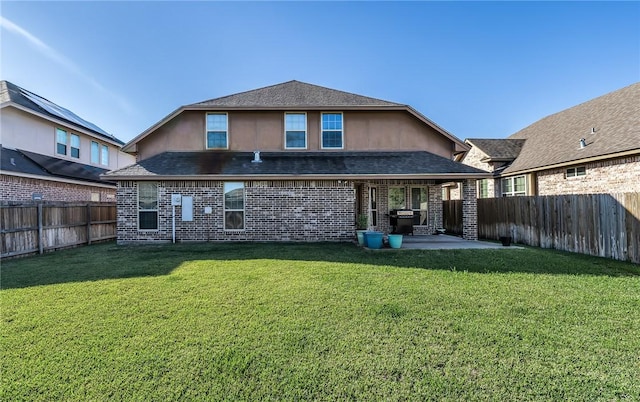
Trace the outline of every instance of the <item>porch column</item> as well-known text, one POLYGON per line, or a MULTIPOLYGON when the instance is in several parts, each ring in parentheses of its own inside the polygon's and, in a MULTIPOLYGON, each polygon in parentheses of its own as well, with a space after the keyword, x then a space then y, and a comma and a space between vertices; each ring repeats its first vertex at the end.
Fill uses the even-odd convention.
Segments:
POLYGON ((475 179, 465 179, 462 186, 462 215, 463 231, 462 238, 469 240, 478 240, 477 214, 477 204, 476 181, 475 179))

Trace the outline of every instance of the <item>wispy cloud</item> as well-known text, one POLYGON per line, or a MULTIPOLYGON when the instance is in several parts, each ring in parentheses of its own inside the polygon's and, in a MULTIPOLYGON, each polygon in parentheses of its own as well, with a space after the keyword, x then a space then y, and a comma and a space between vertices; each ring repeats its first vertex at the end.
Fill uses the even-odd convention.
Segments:
POLYGON ((79 66, 69 59, 34 35, 29 32, 25 29, 4 17, 0 16, 0 27, 23 38, 43 55, 77 76, 85 81, 102 93, 114 100, 122 110, 133 115, 133 108, 127 100, 110 91, 89 75, 82 70, 79 66))

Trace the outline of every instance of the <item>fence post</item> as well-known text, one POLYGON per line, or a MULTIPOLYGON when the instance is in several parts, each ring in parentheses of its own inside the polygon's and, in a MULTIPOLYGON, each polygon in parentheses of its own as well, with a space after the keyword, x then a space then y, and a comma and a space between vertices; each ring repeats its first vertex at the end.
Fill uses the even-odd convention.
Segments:
POLYGON ((41 202, 37 204, 37 209, 38 217, 37 215, 38 225, 38 240, 39 254, 43 254, 44 247, 43 240, 43 207, 41 202))
POLYGON ((87 231, 87 244, 90 245, 91 243, 91 205, 89 202, 87 205, 87 231))

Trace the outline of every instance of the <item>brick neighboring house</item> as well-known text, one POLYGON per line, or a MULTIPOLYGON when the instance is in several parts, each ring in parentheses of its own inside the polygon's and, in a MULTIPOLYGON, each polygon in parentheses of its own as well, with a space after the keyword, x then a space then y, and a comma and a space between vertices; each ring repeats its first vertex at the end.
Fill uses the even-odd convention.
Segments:
POLYGON ((636 83, 544 118, 505 139, 469 139, 465 141, 471 148, 461 160, 465 164, 493 172, 495 178, 478 181, 478 198, 502 196, 640 192, 640 83, 636 83))
POLYGON ((1 134, 0 157, 0 201, 26 201, 34 199, 49 201, 115 201, 116 183, 102 180, 100 174, 134 163, 136 158, 119 150, 123 142, 91 123, 79 117, 72 112, 38 95, 4 80, 0 84, 0 130, 1 134))
POLYGON ((368 216, 370 228, 388 233, 391 229, 388 211, 399 208, 414 209, 415 233, 431 233, 442 226, 442 183, 460 181, 466 190, 464 222, 466 238, 477 239, 475 179, 487 177, 488 173, 451 160, 455 153, 469 149, 464 143, 409 106, 295 81, 284 83, 180 107, 124 146, 122 150, 136 154, 137 164, 103 175, 106 179, 118 182, 118 244, 172 241, 174 234, 173 220, 175 207, 175 241, 343 241, 353 239, 356 219, 361 213, 368 216), (172 194, 179 205, 172 206, 172 194))

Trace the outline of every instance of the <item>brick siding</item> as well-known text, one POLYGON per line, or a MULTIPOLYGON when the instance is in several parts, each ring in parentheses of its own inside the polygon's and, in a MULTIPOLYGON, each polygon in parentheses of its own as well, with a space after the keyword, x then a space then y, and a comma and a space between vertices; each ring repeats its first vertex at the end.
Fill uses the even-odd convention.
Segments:
MULTIPOLYGON (((172 240, 172 217, 171 194, 179 194, 193 197, 193 222, 181 222, 181 206, 176 206, 176 241, 352 241, 355 237, 355 183, 338 181, 245 181, 245 230, 223 230, 223 181, 158 181, 159 213, 159 229, 154 231, 139 231, 137 211, 137 182, 125 181, 118 184, 117 197, 118 218, 117 229, 119 244, 150 242, 168 242, 172 240), (204 214, 204 207, 212 207, 213 214, 204 214)), ((405 186, 408 192, 412 186, 428 187, 428 226, 415 226, 415 234, 429 234, 442 227, 442 188, 429 181, 384 181, 371 182, 361 186, 365 213, 367 208, 369 186, 375 186, 378 191, 378 225, 374 229, 387 233, 391 231, 388 214, 388 187, 393 186, 405 186)))
POLYGON ((478 240, 477 213, 476 180, 470 179, 466 179, 463 183, 462 187, 463 199, 462 203, 463 225, 463 231, 462 238, 469 240, 478 240))
POLYGON ((621 192, 640 192, 640 156, 627 157, 576 165, 586 167, 586 176, 565 178, 567 167, 538 172, 537 179, 538 195, 570 194, 612 193, 621 192))
POLYGON ((0 200, 5 201, 31 201, 34 193, 41 194, 44 201, 88 201, 111 202, 115 201, 116 189, 85 185, 67 183, 14 176, 4 175, 0 175, 0 200), (99 199, 92 200, 92 194, 97 194, 99 199))

